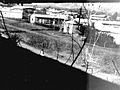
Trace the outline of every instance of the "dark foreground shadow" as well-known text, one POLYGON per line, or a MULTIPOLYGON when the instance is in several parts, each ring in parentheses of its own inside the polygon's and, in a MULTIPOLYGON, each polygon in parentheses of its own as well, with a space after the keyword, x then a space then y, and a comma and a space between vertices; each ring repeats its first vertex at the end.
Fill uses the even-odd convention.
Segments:
POLYGON ((1 76, 0 80, 1 82, 1 86, 0 88, 3 88, 0 90, 120 90, 120 87, 118 86, 102 80, 87 74, 86 73, 81 71, 81 70, 76 69, 60 63, 58 61, 52 60, 52 59, 40 56, 33 53, 28 50, 18 47, 9 40, 2 38, 0 38, 0 68, 1 68, 0 72, 1 76))

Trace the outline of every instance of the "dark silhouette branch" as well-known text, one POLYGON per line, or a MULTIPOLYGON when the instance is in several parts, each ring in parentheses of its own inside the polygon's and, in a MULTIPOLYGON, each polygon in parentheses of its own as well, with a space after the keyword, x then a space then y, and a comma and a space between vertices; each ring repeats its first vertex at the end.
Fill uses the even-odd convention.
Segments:
MULTIPOLYGON (((73 66, 73 65, 76 61, 83 49, 87 41, 89 34, 89 28, 87 31, 87 35, 85 39, 84 38, 84 42, 80 50, 75 58, 76 59, 72 62, 71 66, 73 66)), ((89 27, 89 14, 87 20, 88 18, 88 29, 89 27)), ((84 2, 83 4, 84 9, 85 7, 86 13, 87 11, 87 10, 84 5, 84 2)), ((83 34, 85 34, 84 32, 83 34)))
POLYGON ((83 49, 87 41, 87 37, 84 41, 84 42, 79 52, 75 58, 76 59, 72 62, 71 66, 73 66, 73 65, 76 61, 83 49))
MULTIPOLYGON (((79 46, 80 49, 81 47, 80 45, 79 42, 77 42, 74 38, 73 35, 71 36, 70 36, 72 39, 73 40, 72 43, 73 44, 73 41, 79 46)), ((72 51, 69 57, 65 63, 67 63, 69 60, 71 56, 73 53, 72 51)), ((71 51, 73 50, 73 47, 72 48, 71 51)), ((74 33, 71 33, 74 34, 74 33)), ((73 45, 72 45, 73 46, 73 45)))
POLYGON ((57 49, 57 61, 59 57, 59 49, 57 41, 55 42, 57 49))
POLYGON ((114 66, 115 69, 119 75, 120 77, 120 73, 119 70, 118 70, 116 65, 114 61, 112 59, 112 62, 114 66))
POLYGON ((73 59, 74 61, 74 50, 73 39, 73 32, 72 35, 72 49, 73 59))

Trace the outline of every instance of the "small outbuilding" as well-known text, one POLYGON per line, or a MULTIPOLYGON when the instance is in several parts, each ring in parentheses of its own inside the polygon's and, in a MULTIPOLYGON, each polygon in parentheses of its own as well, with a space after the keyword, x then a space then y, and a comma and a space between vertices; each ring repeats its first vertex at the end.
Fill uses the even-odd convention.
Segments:
MULTIPOLYGON (((72 34, 73 33, 77 30, 78 30, 78 20, 76 19, 74 19, 70 21, 64 21, 63 26, 63 32, 66 33, 72 34)), ((88 25, 86 24, 87 22, 86 18, 85 20, 81 19, 83 20, 80 19, 80 24, 84 25, 88 25)))

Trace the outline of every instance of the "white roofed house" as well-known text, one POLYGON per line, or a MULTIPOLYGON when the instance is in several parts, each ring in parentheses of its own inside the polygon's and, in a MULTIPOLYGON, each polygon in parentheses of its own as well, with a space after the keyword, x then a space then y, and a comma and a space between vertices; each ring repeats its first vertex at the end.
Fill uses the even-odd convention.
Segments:
POLYGON ((107 16, 103 14, 104 15, 91 15, 90 18, 92 22, 93 20, 93 22, 101 20, 102 21, 106 20, 106 18, 107 16))
POLYGON ((1 10, 4 17, 11 18, 15 18, 22 19, 22 15, 23 11, 20 7, 3 7, 1 10))
POLYGON ((93 26, 94 28, 94 23, 98 21, 106 21, 108 18, 108 16, 104 14, 94 14, 90 16, 90 26, 93 26))
MULTIPOLYGON (((9 18, 13 18, 22 19, 24 15, 23 14, 25 11, 25 9, 32 9, 34 8, 30 6, 25 6, 15 5, 17 6, 9 7, 3 7, 1 10, 4 17, 9 18)), ((29 11, 30 11, 31 10, 29 10, 29 11)))
POLYGON ((59 14, 43 14, 33 13, 30 17, 30 23, 34 23, 32 24, 37 23, 38 23, 42 25, 50 26, 51 28, 51 26, 55 28, 61 27, 60 26, 64 20, 67 20, 69 18, 65 15, 59 14))

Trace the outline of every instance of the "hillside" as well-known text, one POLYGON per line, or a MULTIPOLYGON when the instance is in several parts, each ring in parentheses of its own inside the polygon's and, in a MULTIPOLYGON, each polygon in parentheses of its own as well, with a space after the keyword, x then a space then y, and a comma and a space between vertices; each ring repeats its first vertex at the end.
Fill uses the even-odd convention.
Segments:
MULTIPOLYGON (((71 52, 72 44, 70 35, 64 34, 49 28, 47 28, 43 26, 35 25, 18 20, 16 20, 6 19, 6 25, 11 35, 15 35, 16 34, 22 42, 28 45, 37 49, 39 53, 42 50, 44 50, 44 53, 50 56, 54 57, 54 59, 58 59, 61 62, 65 64, 70 65, 73 61, 71 52)), ((109 48, 99 46, 95 46, 93 52, 93 45, 87 43, 84 48, 82 52, 79 56, 75 64, 74 63, 74 67, 78 68, 84 71, 86 71, 86 61, 89 62, 89 68, 87 71, 87 73, 89 73, 93 75, 117 84, 120 84, 119 72, 120 70, 120 49, 115 47, 109 48), (113 75, 116 77, 112 78, 111 79, 111 75, 113 75), (114 61, 115 65, 114 67, 113 63, 114 61), (115 66, 117 67, 117 73, 115 66), (104 75, 102 77, 101 73, 102 74, 104 75), (99 74, 100 72, 101 74, 99 74)), ((74 56, 75 58, 80 49, 80 47, 74 41, 74 56)), ((84 42, 80 40, 80 37, 76 37, 78 38, 73 38, 76 39, 79 43, 81 47, 83 43, 84 42)))
POLYGON ((0 88, 3 90, 16 90, 20 89, 29 90, 39 90, 37 89, 44 90, 50 90, 50 89, 54 90, 58 89, 63 90, 111 90, 119 90, 120 88, 120 86, 117 85, 95 77, 84 72, 80 70, 58 62, 58 61, 51 59, 52 58, 43 57, 34 53, 29 50, 16 46, 17 45, 13 39, 6 39, 0 36, 0 52, 1 58, 0 62, 1 72, 1 79, 0 77, 1 86, 0 88))

